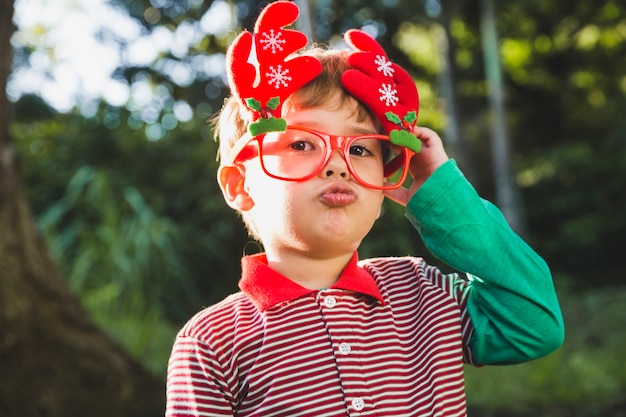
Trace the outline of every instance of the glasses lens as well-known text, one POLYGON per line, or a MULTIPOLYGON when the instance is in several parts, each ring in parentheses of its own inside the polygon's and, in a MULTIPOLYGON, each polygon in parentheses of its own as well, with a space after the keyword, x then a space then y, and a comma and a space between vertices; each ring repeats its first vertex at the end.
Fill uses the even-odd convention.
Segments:
MULTIPOLYGON (((325 161, 327 143, 324 138, 315 132, 292 127, 289 127, 285 132, 268 132, 261 141, 261 161, 267 173, 278 178, 288 180, 299 180, 311 177, 321 170, 325 161)), ((402 181, 405 167, 405 156, 401 147, 391 144, 386 138, 361 136, 349 142, 346 158, 349 158, 351 172, 360 183, 367 186, 383 187, 386 180, 392 186, 402 181)))
POLYGON ((402 180, 405 164, 404 165, 405 156, 401 147, 394 145, 386 139, 376 138, 360 138, 352 143, 350 147, 350 157, 353 173, 358 179, 363 184, 376 187, 381 187, 385 181, 392 185, 396 184, 402 180))
POLYGON ((323 139, 314 133, 289 127, 285 132, 271 132, 266 134, 261 143, 261 152, 262 162, 267 172, 277 177, 285 179, 296 180, 307 177, 314 174, 319 170, 324 158, 325 150, 325 144, 323 139))
POLYGON ((400 146, 391 144, 391 142, 388 142, 389 151, 385 160, 384 175, 387 182, 393 185, 398 185, 406 180, 407 159, 406 149, 400 146))

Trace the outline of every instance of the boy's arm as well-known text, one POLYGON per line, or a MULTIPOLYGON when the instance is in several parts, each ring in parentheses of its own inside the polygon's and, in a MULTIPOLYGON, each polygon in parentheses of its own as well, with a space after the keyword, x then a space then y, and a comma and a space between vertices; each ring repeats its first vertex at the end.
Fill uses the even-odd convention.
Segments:
POLYGON ((474 329, 470 344, 474 363, 480 364, 521 362, 544 356, 559 347, 563 340, 563 322, 550 271, 544 260, 533 251, 523 240, 512 231, 500 211, 492 204, 480 198, 474 189, 459 170, 452 159, 438 168, 420 187, 407 204, 407 216, 420 233, 427 247, 440 259, 456 269, 468 273, 470 290, 467 301, 467 307, 474 329))

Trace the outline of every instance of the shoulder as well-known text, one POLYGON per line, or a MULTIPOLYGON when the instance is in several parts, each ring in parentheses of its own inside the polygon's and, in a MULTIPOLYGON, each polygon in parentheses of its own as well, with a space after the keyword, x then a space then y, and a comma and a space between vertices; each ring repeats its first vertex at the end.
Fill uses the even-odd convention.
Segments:
POLYGON ((359 262, 359 266, 363 268, 371 274, 376 281, 381 280, 388 281, 401 280, 409 278, 421 277, 430 268, 421 257, 415 257, 408 256, 404 257, 382 257, 366 259, 359 262))
POLYGON ((359 262, 359 266, 366 270, 373 278, 381 291, 385 289, 408 286, 413 287, 421 285, 420 281, 426 277, 425 271, 427 266, 423 259, 418 257, 382 257, 363 260, 359 262))
POLYGON ((416 295, 426 292, 442 292, 455 299, 464 298, 468 283, 465 278, 456 273, 445 274, 437 267, 427 264, 423 258, 419 257, 405 256, 407 257, 384 257, 367 259, 360 262, 359 265, 370 273, 382 292, 394 292, 398 291, 407 294, 412 292, 416 295))
POLYGON ((241 292, 237 292, 227 297, 221 301, 202 310, 193 316, 178 333, 178 337, 190 337, 207 343, 211 339, 231 336, 237 332, 238 327, 245 326, 246 324, 253 323, 259 319, 259 312, 245 295, 241 292))

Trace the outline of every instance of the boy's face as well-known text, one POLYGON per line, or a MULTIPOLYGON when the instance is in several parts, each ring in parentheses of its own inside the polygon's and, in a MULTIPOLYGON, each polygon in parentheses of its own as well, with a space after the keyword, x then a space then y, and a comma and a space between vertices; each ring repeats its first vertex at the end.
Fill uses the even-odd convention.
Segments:
MULTIPOLYGON (((278 251, 295 251, 318 257, 336 256, 354 252, 379 215, 384 196, 382 191, 364 187, 353 178, 340 151, 336 149, 319 174, 305 181, 286 181, 272 178, 265 174, 257 157, 243 163, 243 168, 237 171, 221 168, 220 182, 224 190, 227 175, 240 175, 240 187, 230 187, 238 192, 236 198, 225 193, 232 207, 245 211, 254 225, 267 252, 278 251)), ((297 125, 336 135, 355 135, 367 133, 377 133, 377 125, 371 120, 357 122, 352 106, 339 106, 337 98, 320 107, 290 110, 284 117, 289 125, 297 125)), ((379 175, 381 185, 384 178, 380 165, 372 175, 379 175)), ((290 109, 298 106, 285 106, 290 109)))

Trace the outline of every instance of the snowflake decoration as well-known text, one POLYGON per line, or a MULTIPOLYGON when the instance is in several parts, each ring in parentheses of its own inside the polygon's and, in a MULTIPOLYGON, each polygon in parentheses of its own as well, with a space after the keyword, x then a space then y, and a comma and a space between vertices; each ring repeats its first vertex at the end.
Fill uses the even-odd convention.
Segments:
POLYGON ((393 76, 394 70, 391 65, 392 65, 391 61, 389 61, 386 57, 381 55, 377 55, 374 62, 377 66, 378 64, 377 70, 378 72, 382 72, 384 76, 393 76))
POLYGON ((270 29, 269 33, 265 32, 261 33, 262 38, 260 42, 263 46, 263 50, 267 50, 267 49, 271 48, 272 54, 276 54, 277 51, 283 51, 283 46, 286 42, 286 40, 282 38, 282 33, 283 32, 279 31, 275 34, 274 29, 270 29))
POLYGON ((279 64, 276 68, 270 64, 269 69, 270 72, 266 72, 264 76, 268 77, 268 84, 273 85, 277 89, 281 87, 288 87, 288 81, 292 81, 292 77, 288 75, 290 69, 284 69, 283 71, 282 65, 279 64))
POLYGON ((379 100, 384 101, 386 106, 396 106, 396 103, 400 100, 397 96, 397 90, 393 88, 392 84, 385 84, 384 82, 378 90, 380 94, 379 100))

